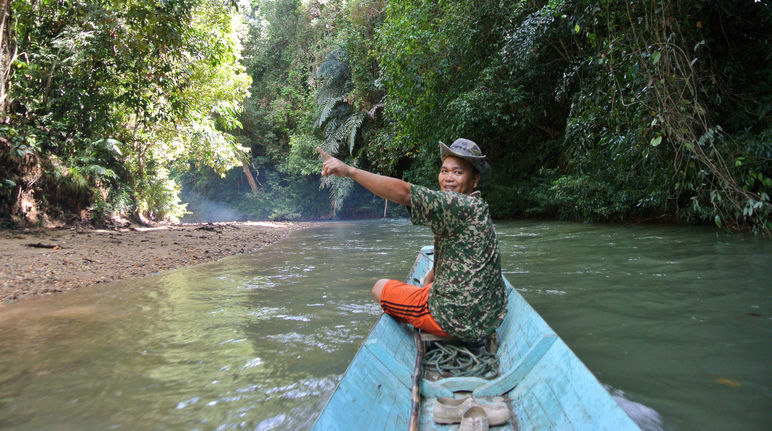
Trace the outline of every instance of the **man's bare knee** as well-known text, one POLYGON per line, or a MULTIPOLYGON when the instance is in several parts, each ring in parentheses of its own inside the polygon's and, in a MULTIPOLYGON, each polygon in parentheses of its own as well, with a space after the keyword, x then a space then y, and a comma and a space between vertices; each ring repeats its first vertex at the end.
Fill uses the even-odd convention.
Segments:
POLYGON ((389 280, 387 279, 380 279, 373 285, 372 290, 373 297, 378 301, 380 301, 383 289, 385 285, 389 280))

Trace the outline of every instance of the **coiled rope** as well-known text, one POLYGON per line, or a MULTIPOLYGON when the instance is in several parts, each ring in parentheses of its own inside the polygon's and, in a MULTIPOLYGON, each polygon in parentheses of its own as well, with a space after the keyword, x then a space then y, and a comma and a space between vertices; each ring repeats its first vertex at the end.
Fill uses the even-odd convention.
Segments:
POLYGON ((479 377, 490 379, 498 376, 498 361, 497 356, 489 351, 483 339, 478 343, 466 343, 458 341, 436 341, 431 343, 424 356, 422 363, 426 374, 435 373, 442 377, 479 377))

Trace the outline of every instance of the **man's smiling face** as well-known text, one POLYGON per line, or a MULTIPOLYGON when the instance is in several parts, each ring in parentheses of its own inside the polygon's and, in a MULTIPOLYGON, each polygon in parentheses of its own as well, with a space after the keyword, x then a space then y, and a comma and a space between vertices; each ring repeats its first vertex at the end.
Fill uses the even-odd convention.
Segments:
POLYGON ((448 156, 444 160, 438 177, 440 189, 444 191, 452 191, 467 194, 472 193, 478 187, 480 176, 472 165, 464 159, 452 156, 448 156))

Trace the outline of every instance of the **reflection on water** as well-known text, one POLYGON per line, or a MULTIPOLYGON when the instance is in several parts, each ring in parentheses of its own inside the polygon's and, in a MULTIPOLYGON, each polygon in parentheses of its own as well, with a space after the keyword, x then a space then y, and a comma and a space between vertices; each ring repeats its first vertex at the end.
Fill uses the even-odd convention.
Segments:
MULTIPOLYGON (((23 430, 143 429, 200 430, 228 429, 289 430, 308 429, 380 312, 369 291, 374 280, 381 277, 404 278, 421 245, 432 243, 430 233, 403 220, 331 224, 302 232, 259 253, 167 273, 159 276, 31 300, 0 309, 0 429, 23 430)), ((633 416, 648 429, 685 430, 754 430, 768 427, 771 403, 769 364, 772 331, 770 245, 751 237, 726 237, 704 229, 583 225, 568 223, 513 222, 497 224, 506 275, 633 416)))

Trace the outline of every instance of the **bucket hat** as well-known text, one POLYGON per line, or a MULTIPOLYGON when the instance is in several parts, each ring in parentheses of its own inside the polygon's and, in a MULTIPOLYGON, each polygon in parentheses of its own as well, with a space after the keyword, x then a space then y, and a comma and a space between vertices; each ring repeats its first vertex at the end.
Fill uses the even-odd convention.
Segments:
POLYGON ((470 163, 480 174, 481 178, 485 178, 490 172, 490 166, 486 159, 486 157, 475 142, 471 140, 463 138, 458 138, 449 147, 440 141, 441 159, 442 160, 449 156, 453 156, 461 158, 470 163))

